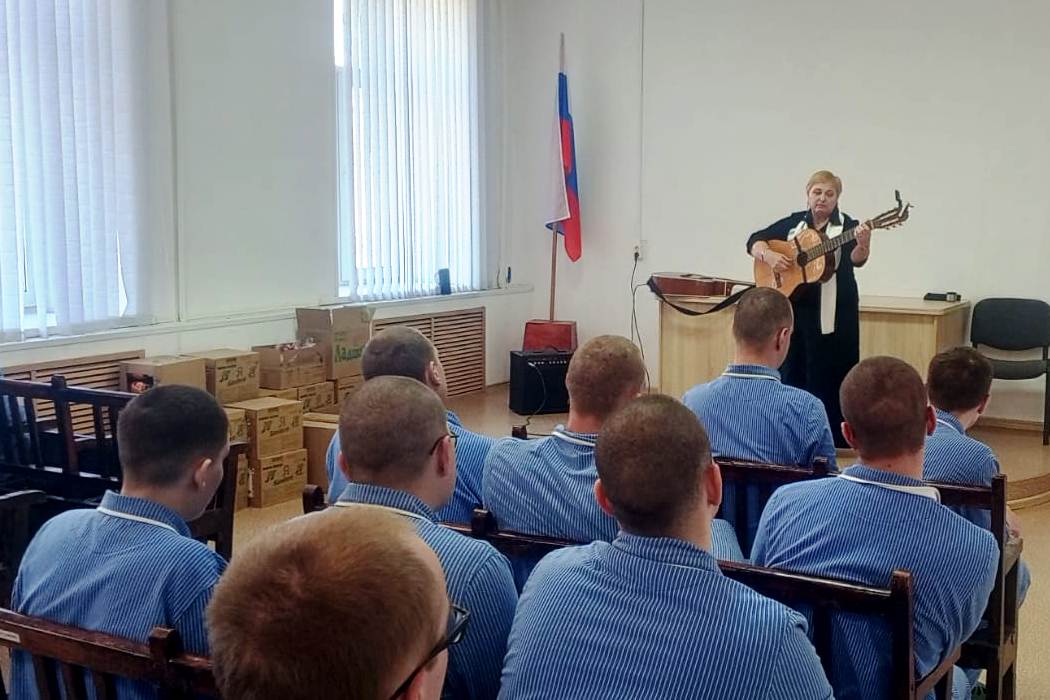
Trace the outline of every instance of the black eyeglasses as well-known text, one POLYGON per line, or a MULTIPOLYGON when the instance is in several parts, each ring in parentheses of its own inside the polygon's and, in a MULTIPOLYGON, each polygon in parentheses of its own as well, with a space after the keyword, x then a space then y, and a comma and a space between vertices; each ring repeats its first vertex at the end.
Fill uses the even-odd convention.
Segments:
POLYGON ((447 648, 460 642, 465 637, 471 612, 451 602, 449 616, 445 635, 424 659, 398 688, 391 697, 391 700, 395 700, 403 694, 412 683, 417 675, 436 657, 447 648))
POLYGON ((428 452, 428 454, 433 454, 442 441, 447 437, 452 441, 454 450, 458 440, 458 435, 449 431, 449 432, 441 436, 434 442, 432 446, 428 452))

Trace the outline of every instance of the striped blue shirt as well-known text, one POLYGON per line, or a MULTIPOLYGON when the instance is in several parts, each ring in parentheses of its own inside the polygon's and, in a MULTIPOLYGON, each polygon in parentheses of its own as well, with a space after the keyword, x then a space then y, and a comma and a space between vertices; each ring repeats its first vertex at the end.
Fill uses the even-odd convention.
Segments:
POLYGON ((805 620, 796 612, 722 575, 713 556, 685 541, 620 533, 612 543, 600 542, 556 551, 543 558, 526 586, 515 617, 505 661, 500 698, 517 700, 653 698, 770 699, 798 700, 832 698, 831 689, 807 633, 805 620))
MULTIPOLYGON (((599 540, 612 541, 620 530, 616 520, 600 508, 594 496, 594 485, 598 477, 594 454, 597 435, 573 432, 558 425, 549 437, 535 440, 502 439, 492 449, 485 463, 482 486, 485 506, 492 512, 500 529, 529 534, 560 538, 583 543, 599 540)), ((720 559, 742 561, 744 557, 732 528, 722 519, 712 523, 712 552, 720 559)), ((516 580, 520 589, 537 561, 513 561, 516 580)))
MULTIPOLYGON (((443 522, 469 524, 474 509, 482 504, 481 487, 482 471, 486 456, 498 439, 475 433, 464 427, 456 414, 448 409, 447 418, 450 431, 457 436, 456 449, 457 477, 453 496, 447 505, 437 512, 438 519, 443 522)), ((328 501, 333 504, 346 488, 349 482, 338 465, 339 445, 338 430, 329 445, 326 455, 326 469, 329 480, 328 501)))
MULTIPOLYGON (((31 541, 21 564, 12 595, 12 609, 24 614, 144 642, 156 625, 177 629, 187 650, 201 655, 209 652, 204 614, 214 587, 226 566, 225 560, 205 545, 190 538, 189 527, 177 513, 156 502, 106 492, 98 509, 71 510, 48 521, 31 541)), ((32 665, 25 653, 15 653, 12 668, 14 698, 37 698, 32 665)), ((156 691, 148 684, 120 680, 117 689, 119 698, 157 698, 156 691)))
POLYGON ((688 390, 681 401, 698 416, 708 433, 714 456, 785 465, 810 465, 818 457, 826 457, 831 467, 835 466, 836 451, 825 408, 821 401, 805 390, 782 384, 777 370, 758 365, 731 364, 720 378, 688 390))
MULTIPOLYGON (((911 571, 915 585, 914 634, 917 673, 921 676, 932 670, 949 651, 967 639, 978 626, 996 577, 997 545, 991 534, 971 524, 931 498, 912 491, 891 489, 922 487, 924 482, 857 464, 844 471, 844 476, 786 485, 775 492, 765 508, 752 554, 755 564, 885 588, 894 569, 911 571)), ((845 613, 835 620, 833 645, 838 649, 831 679, 837 698, 888 698, 887 677, 891 662, 889 629, 883 622, 845 613)))
MULTIPOLYGON (((683 396, 683 403, 697 415, 709 435, 714 456, 781 465, 809 466, 819 457, 826 458, 832 472, 836 465, 836 451, 825 407, 821 401, 805 390, 782 384, 778 371, 761 365, 731 364, 719 379, 693 387, 683 396)), ((753 540, 759 521, 758 490, 748 489, 748 542, 753 540)), ((731 524, 736 522, 735 485, 726 483, 724 488, 723 515, 731 524)))
POLYGON ((435 513, 425 504, 412 494, 379 486, 351 483, 335 505, 348 506, 357 503, 375 505, 397 510, 414 520, 420 537, 435 551, 444 570, 449 597, 471 612, 470 628, 464 640, 449 649, 449 662, 442 698, 460 700, 482 700, 496 697, 499 687, 500 672, 517 600, 517 594, 507 559, 486 542, 467 537, 438 524, 435 513))
MULTIPOLYGON (((995 476, 1000 473, 1000 466, 991 448, 979 441, 967 435, 960 421, 950 412, 937 410, 937 426, 935 432, 926 439, 924 462, 924 479, 938 481, 990 487, 995 476)), ((991 530, 991 510, 972 507, 952 507, 951 509, 979 527, 991 530)), ((1023 601, 1030 584, 1030 572, 1025 562, 1021 560, 1018 573, 1019 599, 1023 601)))

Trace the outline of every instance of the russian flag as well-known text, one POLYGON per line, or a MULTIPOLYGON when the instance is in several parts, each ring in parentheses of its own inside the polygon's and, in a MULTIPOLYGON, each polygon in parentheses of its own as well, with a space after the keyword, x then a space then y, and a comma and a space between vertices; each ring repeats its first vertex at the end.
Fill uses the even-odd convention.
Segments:
POLYGON ((563 35, 561 41, 561 64, 558 79, 558 114, 552 151, 552 215, 545 223, 549 229, 563 235, 566 253, 574 263, 581 257, 582 249, 580 211, 575 152, 573 124, 569 107, 568 84, 565 68, 563 35))

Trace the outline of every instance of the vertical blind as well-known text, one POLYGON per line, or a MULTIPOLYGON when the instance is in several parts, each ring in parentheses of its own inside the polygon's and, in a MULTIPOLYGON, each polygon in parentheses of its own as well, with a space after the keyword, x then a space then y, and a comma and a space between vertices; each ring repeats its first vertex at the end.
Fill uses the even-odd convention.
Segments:
POLYGON ((143 12, 138 0, 0 0, 0 340, 17 340, 28 336, 83 332, 128 322, 142 314, 138 288, 144 178, 139 160, 145 127, 138 92, 143 89, 138 62, 147 18, 157 13, 143 12))
POLYGON ((340 268, 343 291, 352 298, 366 300, 412 297, 438 293, 438 269, 448 267, 452 292, 480 289, 483 283, 480 231, 478 119, 477 0, 335 0, 336 31, 335 56, 338 78, 340 268))

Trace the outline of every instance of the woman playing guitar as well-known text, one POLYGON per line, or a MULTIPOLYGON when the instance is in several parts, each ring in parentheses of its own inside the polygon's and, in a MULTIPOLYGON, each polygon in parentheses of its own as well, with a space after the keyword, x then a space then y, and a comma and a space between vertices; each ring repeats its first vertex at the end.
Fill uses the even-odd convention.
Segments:
POLYGON ((811 175, 806 187, 807 210, 794 213, 751 235, 747 242, 748 253, 777 273, 788 270, 793 263, 787 256, 772 250, 766 242, 772 240, 790 240, 807 228, 814 229, 830 239, 844 230, 854 227, 855 239, 834 252, 835 271, 826 282, 803 284, 791 296, 795 323, 788 355, 781 369, 782 379, 787 384, 805 389, 821 399, 826 408, 831 428, 838 446, 847 447, 841 435, 842 416, 839 404, 839 387, 846 374, 859 360, 859 300, 854 268, 864 266, 870 252, 871 229, 839 211, 838 200, 842 190, 841 180, 830 171, 822 170, 811 175))

